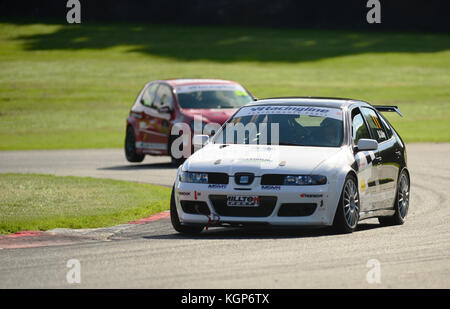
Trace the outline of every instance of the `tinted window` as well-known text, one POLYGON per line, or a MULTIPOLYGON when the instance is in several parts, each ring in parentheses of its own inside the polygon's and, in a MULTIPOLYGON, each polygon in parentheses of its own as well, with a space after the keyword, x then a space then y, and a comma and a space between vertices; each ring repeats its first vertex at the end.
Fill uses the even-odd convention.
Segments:
POLYGON ((359 140, 363 138, 364 139, 369 139, 371 138, 368 130, 361 113, 359 109, 355 109, 352 114, 353 114, 352 121, 352 131, 353 145, 357 145, 359 140))
POLYGON ((221 132, 215 138, 215 143, 239 144, 275 144, 292 146, 338 147, 342 144, 343 138, 343 119, 341 109, 309 106, 286 106, 278 105, 276 106, 268 106, 244 107, 228 121, 221 132))
POLYGON ((367 108, 362 108, 362 112, 366 120, 374 138, 375 139, 379 142, 382 142, 388 139, 380 120, 377 114, 374 110, 367 108))
POLYGON ((240 107, 254 100, 247 94, 241 95, 237 94, 233 91, 197 91, 199 92, 183 93, 178 95, 179 104, 183 108, 205 109, 228 108, 233 108, 240 107))
POLYGON ((161 85, 157 90, 155 99, 154 104, 153 104, 155 108, 168 107, 171 109, 173 108, 173 98, 171 89, 166 85, 161 85))
POLYGON ((194 85, 180 86, 175 88, 178 98, 178 102, 181 108, 196 109, 236 108, 241 107, 253 100, 247 91, 241 86, 237 84, 204 84, 200 85, 194 85))
POLYGON ((158 84, 152 84, 145 90, 141 100, 145 106, 147 106, 151 107, 155 97, 157 88, 158 88, 158 84))
POLYGON ((389 124, 383 117, 379 117, 381 120, 383 126, 385 130, 387 135, 387 139, 390 139, 391 138, 393 134, 392 129, 389 124))

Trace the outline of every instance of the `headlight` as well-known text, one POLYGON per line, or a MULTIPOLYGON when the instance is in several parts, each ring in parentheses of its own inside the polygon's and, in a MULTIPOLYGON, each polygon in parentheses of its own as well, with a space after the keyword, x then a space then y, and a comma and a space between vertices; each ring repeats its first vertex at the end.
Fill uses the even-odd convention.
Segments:
POLYGON ((317 175, 289 175, 284 177, 283 185, 323 185, 327 183, 327 179, 325 176, 317 175))
POLYGON ((189 172, 181 172, 180 176, 179 177, 180 182, 193 183, 208 183, 208 175, 207 173, 189 172))

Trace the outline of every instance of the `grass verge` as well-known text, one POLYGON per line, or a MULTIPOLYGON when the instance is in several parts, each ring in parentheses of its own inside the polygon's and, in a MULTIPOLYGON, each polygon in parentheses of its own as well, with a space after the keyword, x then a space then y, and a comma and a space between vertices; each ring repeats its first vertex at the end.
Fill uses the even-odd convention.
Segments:
POLYGON ((0 234, 11 233, 23 230, 46 230, 54 228, 90 228, 103 227, 125 223, 129 221, 139 219, 168 209, 170 198, 170 189, 154 185, 113 180, 76 177, 60 177, 48 175, 26 174, 0 174, 0 234))
POLYGON ((446 34, 420 33, 333 31, 228 27, 200 27, 121 23, 84 23, 80 25, 57 24, 49 22, 10 22, 0 23, 0 150, 95 148, 122 147, 125 133, 125 119, 137 93, 146 82, 158 79, 185 77, 224 78, 240 82, 258 97, 289 96, 326 96, 355 98, 381 105, 399 105, 405 118, 389 113, 388 118, 407 142, 450 142, 450 36, 446 34))

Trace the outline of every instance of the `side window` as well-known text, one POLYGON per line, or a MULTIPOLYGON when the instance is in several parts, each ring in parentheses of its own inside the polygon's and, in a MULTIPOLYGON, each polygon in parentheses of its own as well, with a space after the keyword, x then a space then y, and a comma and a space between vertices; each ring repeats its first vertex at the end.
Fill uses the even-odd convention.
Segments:
POLYGON ((369 108, 364 108, 363 106, 362 110, 363 114, 374 137, 378 142, 382 142, 388 139, 386 132, 385 132, 380 120, 378 116, 375 111, 369 108))
POLYGON ((357 145, 359 140, 363 138, 364 139, 369 139, 371 138, 369 132, 365 123, 362 115, 358 108, 357 108, 353 110, 352 115, 352 133, 353 145, 357 145))
POLYGON ((387 139, 389 139, 393 136, 393 132, 392 129, 389 124, 384 118, 382 115, 381 117, 379 117, 382 123, 382 125, 383 125, 387 135, 387 139))
POLYGON ((153 84, 148 87, 147 87, 142 96, 141 101, 145 106, 152 107, 155 97, 157 88, 158 88, 158 84, 153 84))
POLYGON ((167 86, 165 85, 161 85, 158 89, 154 103, 155 108, 157 108, 168 107, 171 111, 173 108, 173 97, 171 89, 167 86))

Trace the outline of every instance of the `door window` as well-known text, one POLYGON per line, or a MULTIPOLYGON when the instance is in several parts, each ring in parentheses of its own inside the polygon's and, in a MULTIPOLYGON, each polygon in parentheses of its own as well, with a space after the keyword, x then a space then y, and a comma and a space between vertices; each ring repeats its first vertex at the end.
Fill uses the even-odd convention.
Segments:
POLYGON ((155 97, 157 91, 158 85, 157 83, 151 85, 145 90, 141 99, 141 101, 145 106, 152 107, 155 97))
POLYGON ((359 140, 362 139, 369 139, 371 138, 369 132, 365 123, 362 115, 359 109, 357 107, 352 113, 352 135, 353 143, 355 146, 357 145, 359 140))
POLYGON ((167 86, 165 85, 161 85, 158 89, 156 95, 156 97, 154 103, 154 107, 158 109, 160 108, 167 107, 170 112, 173 108, 173 97, 171 89, 167 86))

